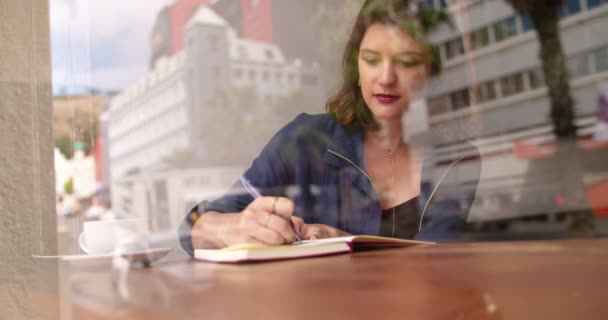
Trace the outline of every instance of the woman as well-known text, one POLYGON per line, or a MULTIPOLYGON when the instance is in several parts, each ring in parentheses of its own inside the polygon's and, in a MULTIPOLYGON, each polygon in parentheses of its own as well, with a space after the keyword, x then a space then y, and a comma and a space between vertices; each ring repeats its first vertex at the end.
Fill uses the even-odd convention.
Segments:
MULTIPOLYGON (((219 248, 239 243, 275 245, 294 242, 297 235, 305 239, 332 237, 354 234, 366 234, 408 238, 427 238, 439 234, 442 238, 464 222, 456 205, 446 205, 428 198, 441 199, 435 193, 442 191, 435 186, 431 195, 421 196, 423 156, 422 148, 411 141, 404 141, 402 118, 417 94, 421 93, 427 75, 431 69, 431 56, 429 47, 416 33, 417 28, 406 1, 367 0, 362 7, 345 50, 343 61, 343 87, 327 104, 327 114, 313 115, 302 114, 275 135, 239 181, 234 184, 229 192, 218 200, 202 202, 189 213, 181 227, 181 240, 183 248, 190 253, 197 248, 219 248), (245 192, 249 184, 264 196, 254 198, 250 192, 245 192), (439 212, 436 219, 431 212, 439 212)), ((469 201, 464 211, 468 211, 469 201)))

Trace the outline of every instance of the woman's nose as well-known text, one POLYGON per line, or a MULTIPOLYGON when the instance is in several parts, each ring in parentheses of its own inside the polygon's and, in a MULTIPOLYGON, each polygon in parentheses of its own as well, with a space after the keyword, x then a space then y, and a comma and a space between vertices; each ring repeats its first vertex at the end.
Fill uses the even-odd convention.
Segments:
POLYGON ((386 64, 388 65, 384 65, 381 71, 380 77, 379 81, 382 86, 389 86, 393 85, 396 81, 396 75, 391 64, 386 64))

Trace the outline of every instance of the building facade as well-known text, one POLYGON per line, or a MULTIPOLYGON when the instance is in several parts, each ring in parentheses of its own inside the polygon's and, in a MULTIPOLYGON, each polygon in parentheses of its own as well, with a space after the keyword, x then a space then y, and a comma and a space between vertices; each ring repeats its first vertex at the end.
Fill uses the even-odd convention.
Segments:
MULTIPOLYGON (((531 161, 519 158, 513 151, 518 142, 543 144, 554 140, 549 116, 550 104, 542 75, 538 40, 529 17, 517 15, 506 1, 495 0, 481 1, 422 1, 422 6, 447 9, 454 21, 454 27, 442 26, 428 38, 439 47, 444 69, 441 76, 431 80, 429 87, 428 108, 430 129, 443 135, 443 141, 434 149, 439 171, 464 148, 463 140, 472 140, 480 149, 483 157, 482 182, 478 189, 476 203, 470 219, 499 219, 522 215, 539 213, 522 211, 521 207, 506 209, 505 203, 517 203, 524 196, 522 186, 531 161)), ((576 123, 580 128, 579 135, 583 137, 592 133, 597 108, 598 86, 608 80, 608 25, 608 2, 600 0, 568 0, 560 10, 560 30, 572 92, 576 107, 576 123)), ((462 171, 462 181, 454 181, 454 184, 466 185, 466 181, 472 179, 464 163, 458 169, 462 171)))
MULTIPOLYGON (((226 20, 207 6, 200 6, 186 25, 184 37, 185 49, 170 57, 162 57, 157 60, 153 68, 145 77, 116 96, 111 102, 107 117, 109 160, 112 185, 112 203, 114 208, 125 213, 140 211, 149 203, 155 203, 156 199, 134 198, 135 188, 145 188, 124 181, 148 181, 136 178, 155 172, 172 169, 168 161, 178 153, 185 150, 195 159, 203 159, 206 153, 214 152, 200 146, 201 133, 213 138, 214 134, 204 129, 219 121, 236 121, 237 117, 230 119, 215 119, 217 108, 226 108, 216 99, 220 95, 228 95, 244 88, 254 93, 254 98, 262 104, 271 104, 282 97, 298 92, 312 98, 310 109, 299 111, 318 112, 323 110, 324 93, 318 70, 297 60, 287 61, 280 48, 275 44, 240 38, 226 20), (145 199, 145 203, 135 203, 137 199, 145 199)), ((257 111, 248 108, 258 104, 251 101, 251 105, 241 105, 241 110, 255 116, 257 111)), ((270 123, 263 126, 280 128, 281 123, 270 123)), ((225 141, 221 144, 228 146, 235 141, 225 141)), ((167 208, 176 207, 168 203, 167 208)))

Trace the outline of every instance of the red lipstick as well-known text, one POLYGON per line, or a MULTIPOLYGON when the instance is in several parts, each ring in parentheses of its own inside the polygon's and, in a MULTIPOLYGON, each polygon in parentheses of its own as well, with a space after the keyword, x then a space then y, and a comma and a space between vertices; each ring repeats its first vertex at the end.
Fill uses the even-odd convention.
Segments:
POLYGON ((376 99, 382 104, 390 104, 394 102, 400 98, 401 97, 397 95, 385 94, 375 94, 376 99))

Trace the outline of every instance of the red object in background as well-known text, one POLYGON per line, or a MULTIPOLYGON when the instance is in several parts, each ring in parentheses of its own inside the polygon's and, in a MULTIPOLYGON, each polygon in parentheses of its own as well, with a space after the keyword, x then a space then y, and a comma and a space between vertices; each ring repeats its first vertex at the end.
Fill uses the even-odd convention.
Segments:
POLYGON ((95 173, 96 181, 100 184, 104 182, 104 156, 103 152, 104 148, 104 140, 101 135, 98 135, 95 141, 95 144, 93 150, 93 155, 95 166, 95 173))
MULTIPOLYGON (((272 22, 272 5, 271 0, 241 0, 243 28, 242 32, 244 38, 251 40, 268 43, 272 43, 273 39, 272 22)), ((183 49, 184 45, 184 37, 186 24, 195 12, 198 7, 202 5, 209 5, 211 0, 178 0, 169 6, 168 12, 170 24, 170 49, 171 55, 175 54, 183 49)), ((236 0, 222 0, 225 1, 238 1, 236 0)))
POLYGON ((169 13, 171 40, 171 53, 172 55, 182 50, 184 46, 184 37, 186 24, 194 13, 196 8, 201 5, 208 5, 210 0, 178 0, 170 6, 169 13))
MULTIPOLYGON (((586 198, 596 216, 600 217, 608 217, 608 180, 603 180, 586 186, 586 198)), ((514 144, 513 151, 517 159, 526 160, 539 159, 554 154, 556 150, 554 145, 538 145, 520 141, 516 141, 514 144)), ((597 141, 589 139, 580 139, 579 144, 581 148, 592 151, 608 148, 608 141, 597 141)), ((564 201, 563 196, 556 194, 555 201, 558 206, 564 206, 564 201)))
POLYGON ((551 155, 555 153, 555 146, 551 145, 539 145, 531 143, 520 141, 515 141, 513 147, 516 158, 522 160, 537 159, 545 157, 551 155))
POLYGON ((555 196, 555 201, 557 206, 559 207, 563 207, 565 203, 565 201, 562 195, 560 194, 559 194, 555 196))
POLYGON ((608 180, 604 180, 590 185, 587 188, 587 199, 593 210, 596 216, 601 217, 608 217, 608 180))
POLYGON ((243 37, 250 40, 258 41, 268 43, 273 43, 272 20, 272 7, 271 0, 241 0, 243 20, 243 37))

